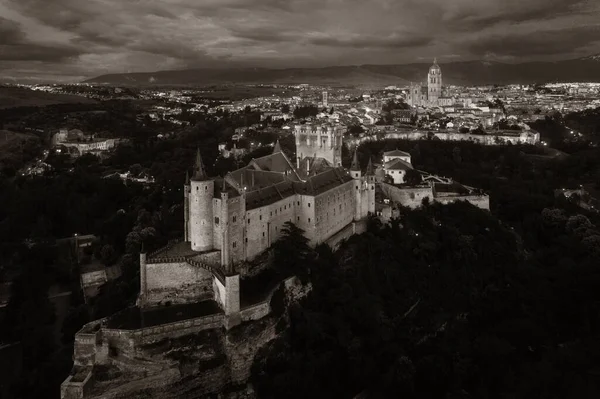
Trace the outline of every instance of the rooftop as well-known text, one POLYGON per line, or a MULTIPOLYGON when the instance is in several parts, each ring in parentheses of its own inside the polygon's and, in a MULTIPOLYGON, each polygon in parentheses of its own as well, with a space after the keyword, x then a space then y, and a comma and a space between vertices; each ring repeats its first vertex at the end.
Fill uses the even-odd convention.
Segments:
POLYGON ((387 170, 403 170, 405 171, 413 169, 412 165, 410 163, 406 162, 401 159, 394 159, 384 164, 384 169, 387 170))
POLYGON ((395 150, 384 152, 384 156, 401 156, 408 157, 412 156, 408 153, 397 149, 395 150))

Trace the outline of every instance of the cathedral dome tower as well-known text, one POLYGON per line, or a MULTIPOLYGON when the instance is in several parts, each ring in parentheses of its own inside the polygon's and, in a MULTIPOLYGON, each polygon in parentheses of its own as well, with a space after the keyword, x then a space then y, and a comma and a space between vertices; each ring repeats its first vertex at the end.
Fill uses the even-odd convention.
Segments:
POLYGON ((440 66, 437 63, 437 59, 434 59, 433 65, 430 67, 428 77, 428 100, 430 105, 437 106, 439 103, 439 99, 442 95, 442 74, 440 66))

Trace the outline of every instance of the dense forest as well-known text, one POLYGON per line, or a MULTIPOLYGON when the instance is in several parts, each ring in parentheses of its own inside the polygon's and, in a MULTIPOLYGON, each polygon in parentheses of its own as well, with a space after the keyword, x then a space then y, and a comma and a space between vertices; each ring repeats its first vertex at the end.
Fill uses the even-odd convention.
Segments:
POLYGON ((366 398, 592 398, 600 396, 600 372, 596 360, 600 354, 600 268, 600 231, 586 217, 550 207, 537 214, 527 231, 536 240, 523 240, 493 215, 465 203, 426 205, 417 210, 403 210, 401 219, 384 226, 372 219, 367 233, 353 237, 335 254, 325 246, 312 250, 293 238, 286 242, 299 242, 274 259, 277 265, 284 265, 298 253, 304 260, 314 290, 302 303, 291 308, 289 328, 260 352, 254 363, 252 380, 260 398, 352 398, 360 393, 366 398))

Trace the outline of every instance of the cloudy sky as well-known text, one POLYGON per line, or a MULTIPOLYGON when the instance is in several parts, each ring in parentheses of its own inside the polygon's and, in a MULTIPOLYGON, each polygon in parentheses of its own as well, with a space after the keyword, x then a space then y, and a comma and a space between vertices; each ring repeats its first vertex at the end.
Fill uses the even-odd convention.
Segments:
POLYGON ((53 81, 76 81, 106 73, 139 72, 196 67, 314 67, 335 65, 407 63, 429 61, 436 55, 441 63, 459 60, 485 59, 509 62, 562 59, 600 53, 600 1, 596 0, 0 0, 0 81, 35 79, 53 81))

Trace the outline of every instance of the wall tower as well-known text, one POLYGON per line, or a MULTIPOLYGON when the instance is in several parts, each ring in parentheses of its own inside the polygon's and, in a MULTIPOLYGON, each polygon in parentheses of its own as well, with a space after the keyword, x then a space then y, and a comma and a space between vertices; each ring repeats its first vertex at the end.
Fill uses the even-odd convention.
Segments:
POLYGON ((295 125, 296 157, 296 166, 300 170, 300 162, 307 157, 314 157, 326 159, 332 166, 336 167, 341 166, 342 158, 341 154, 342 150, 343 138, 344 131, 340 126, 324 125, 315 125, 305 124, 305 125, 295 125))
POLYGON ((187 170, 186 173, 184 187, 184 242, 190 242, 189 236, 190 238, 189 229, 190 231, 189 218, 189 204, 190 190, 191 192, 190 186, 190 182, 189 173, 187 170))
POLYGON ((363 187, 362 175, 359 162, 358 163, 357 147, 354 152, 353 159, 350 169, 350 174, 353 180, 354 184, 353 188, 355 200, 355 205, 354 220, 357 221, 362 218, 362 195, 363 187))
POLYGON ((191 244, 191 249, 195 251, 205 251, 213 249, 213 210, 214 180, 208 178, 205 171, 199 149, 198 149, 194 171, 190 184, 189 201, 189 216, 188 220, 189 226, 189 240, 191 244))
POLYGON ((430 67, 428 77, 428 101, 430 105, 438 106, 439 102, 439 99, 442 95, 442 74, 441 69, 437 63, 437 59, 434 59, 434 64, 430 67))
POLYGON ((366 182, 366 186, 367 192, 364 201, 366 202, 365 207, 362 208, 366 210, 366 215, 371 214, 375 214, 375 174, 371 158, 369 158, 369 162, 367 168, 365 176, 366 182))

